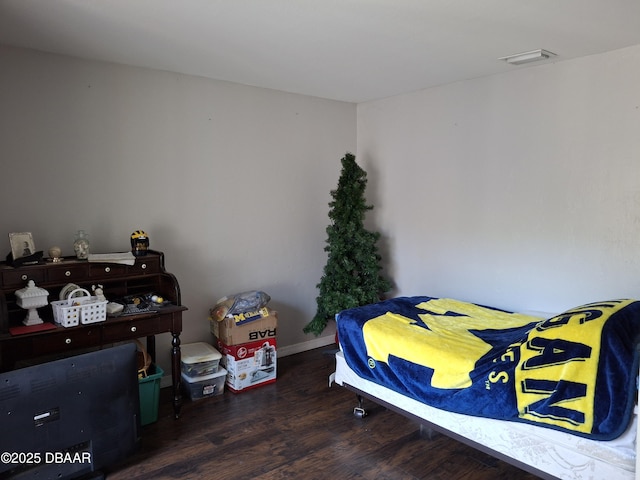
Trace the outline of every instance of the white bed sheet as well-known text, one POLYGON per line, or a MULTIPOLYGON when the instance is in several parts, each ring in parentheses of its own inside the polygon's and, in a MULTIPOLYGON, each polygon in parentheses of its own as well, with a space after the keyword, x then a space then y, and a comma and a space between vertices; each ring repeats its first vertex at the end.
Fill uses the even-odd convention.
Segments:
POLYGON ((341 351, 336 356, 336 370, 329 380, 341 385, 347 384, 412 414, 517 460, 562 479, 581 480, 630 480, 635 478, 637 411, 630 426, 624 434, 614 441, 604 442, 590 440, 570 434, 526 424, 468 416, 445 411, 426 405, 362 378, 349 368, 341 351))

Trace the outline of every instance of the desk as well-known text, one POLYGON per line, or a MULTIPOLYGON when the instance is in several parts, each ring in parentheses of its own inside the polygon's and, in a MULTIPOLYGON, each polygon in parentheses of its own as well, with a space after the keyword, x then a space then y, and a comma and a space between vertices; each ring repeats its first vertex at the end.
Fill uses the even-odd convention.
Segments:
MULTIPOLYGON (((182 314, 187 308, 181 305, 179 285, 175 277, 164 270, 164 255, 160 252, 151 251, 145 256, 137 257, 134 266, 116 264, 94 263, 68 258, 59 263, 45 263, 14 268, 4 263, 0 263, 0 371, 12 370, 18 361, 29 361, 50 355, 71 355, 80 349, 99 348, 123 341, 146 337, 148 353, 155 359, 155 334, 168 333, 172 334, 171 357, 174 414, 178 417, 181 405, 180 336, 182 329, 182 314), (91 285, 102 284, 106 297, 112 299, 128 295, 138 295, 155 292, 171 302, 154 312, 118 317, 108 317, 106 321, 66 328, 59 326, 48 330, 16 335, 10 334, 10 329, 20 325, 27 312, 17 306, 14 291, 26 286, 28 280, 34 280, 37 286, 49 291, 49 301, 58 300, 60 290, 70 282, 91 291, 91 285)), ((38 309, 40 315, 46 323, 54 321, 51 306, 38 309)))

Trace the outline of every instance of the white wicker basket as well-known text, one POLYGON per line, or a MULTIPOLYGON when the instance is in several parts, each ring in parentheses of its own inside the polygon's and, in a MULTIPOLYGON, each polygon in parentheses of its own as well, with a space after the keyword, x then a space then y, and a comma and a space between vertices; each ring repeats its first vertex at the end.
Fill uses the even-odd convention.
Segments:
POLYGON ((69 293, 67 300, 53 301, 51 304, 53 309, 54 321, 64 327, 69 327, 78 326, 80 323, 87 324, 106 320, 106 309, 107 301, 98 301, 96 296, 91 296, 86 289, 76 289, 69 293), (73 297, 76 292, 83 292, 86 296, 77 297, 73 297))

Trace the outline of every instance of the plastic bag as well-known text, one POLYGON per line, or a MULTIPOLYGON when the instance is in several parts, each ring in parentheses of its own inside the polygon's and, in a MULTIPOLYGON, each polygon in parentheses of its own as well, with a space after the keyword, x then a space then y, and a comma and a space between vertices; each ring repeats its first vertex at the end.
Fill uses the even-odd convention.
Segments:
POLYGON ((256 311, 266 306, 271 299, 269 295, 262 291, 252 290, 224 297, 217 301, 215 305, 210 311, 211 317, 215 320, 220 321, 225 317, 229 315, 234 315, 256 311))

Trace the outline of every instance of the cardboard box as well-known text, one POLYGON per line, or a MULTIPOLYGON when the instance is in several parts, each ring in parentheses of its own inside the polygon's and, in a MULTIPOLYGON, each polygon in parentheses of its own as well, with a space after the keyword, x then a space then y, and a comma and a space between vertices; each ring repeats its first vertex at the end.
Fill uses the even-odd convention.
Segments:
POLYGON ((221 362, 227 370, 226 384, 229 390, 235 393, 276 382, 276 338, 270 338, 263 340, 237 345, 227 345, 219 341, 218 348, 222 355, 221 362))
POLYGON ((233 317, 236 325, 241 325, 262 317, 266 317, 270 315, 270 311, 267 307, 263 307, 253 311, 244 312, 237 314, 231 314, 227 316, 233 317))
POLYGON ((220 321, 212 319, 210 321, 211 333, 222 343, 229 346, 234 345, 238 345, 268 339, 275 339, 277 326, 277 312, 268 309, 268 315, 258 317, 248 322, 239 324, 233 316, 227 317, 220 321))

